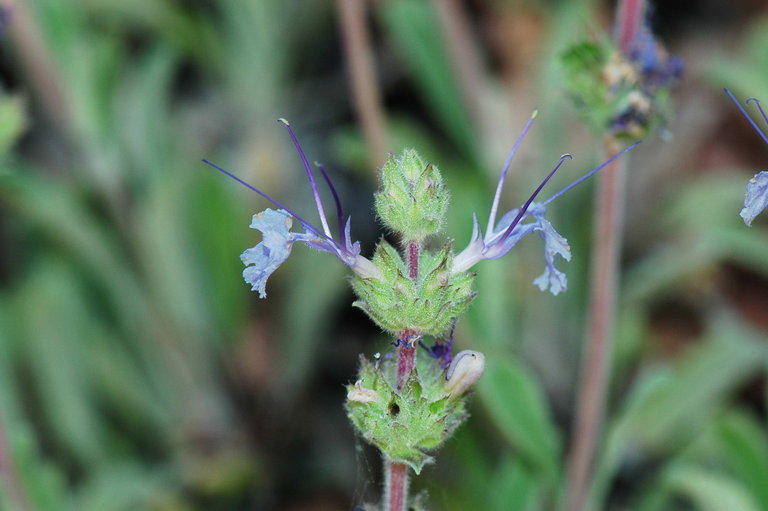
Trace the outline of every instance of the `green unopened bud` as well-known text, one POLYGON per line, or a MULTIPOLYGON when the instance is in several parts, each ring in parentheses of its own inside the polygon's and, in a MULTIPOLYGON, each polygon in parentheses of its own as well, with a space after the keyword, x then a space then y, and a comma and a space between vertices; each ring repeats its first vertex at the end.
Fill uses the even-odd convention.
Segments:
POLYGON ((463 350, 456 355, 448 369, 446 375, 445 392, 449 397, 454 398, 462 396, 473 384, 477 382, 484 372, 485 366, 485 357, 481 352, 469 350, 463 350))
POLYGON ((375 204, 378 215, 387 227, 402 235, 405 240, 421 240, 441 231, 449 201, 449 193, 443 184, 442 177, 437 167, 423 161, 415 150, 406 148, 398 158, 390 156, 381 171, 383 189, 375 195, 375 204))

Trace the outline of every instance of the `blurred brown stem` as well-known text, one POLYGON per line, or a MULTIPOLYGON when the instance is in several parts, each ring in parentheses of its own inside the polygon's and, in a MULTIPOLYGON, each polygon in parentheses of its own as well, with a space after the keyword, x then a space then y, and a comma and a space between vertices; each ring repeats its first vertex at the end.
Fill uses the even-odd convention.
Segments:
POLYGON ((481 100, 483 96, 483 74, 481 64, 481 57, 473 40, 470 25, 459 0, 432 0, 433 8, 436 14, 452 69, 465 106, 476 129, 484 130, 485 124, 481 100))
POLYGON ((0 483, 8 493, 9 500, 15 507, 18 511, 32 511, 32 507, 26 495, 15 466, 13 462, 13 455, 6 435, 7 431, 4 423, 0 415, 0 483))
MULTIPOLYGON (((624 186, 627 159, 616 159, 603 169, 600 176, 595 207, 595 232, 593 243, 590 283, 590 310, 588 318, 585 350, 583 354, 578 389, 575 430, 568 460, 568 485, 566 510, 571 511, 583 511, 587 509, 588 490, 592 477, 594 461, 603 421, 610 367, 619 277, 619 266, 622 236, 624 186)), ((618 144, 611 138, 606 138, 604 150, 606 160, 618 153, 618 144)))
POLYGON ((385 119, 379 91, 377 84, 369 33, 365 15, 365 0, 337 0, 345 57, 348 67, 348 74, 354 99, 354 107, 360 122, 368 150, 369 164, 373 170, 379 168, 385 160, 389 145, 385 119))
POLYGON ((24 0, 13 2, 2 2, 2 7, 10 11, 10 19, 8 31, 9 36, 18 55, 17 61, 21 66, 28 77, 31 87, 56 129, 66 137, 70 135, 72 124, 68 101, 62 87, 64 82, 61 78, 41 30, 28 2, 24 0))

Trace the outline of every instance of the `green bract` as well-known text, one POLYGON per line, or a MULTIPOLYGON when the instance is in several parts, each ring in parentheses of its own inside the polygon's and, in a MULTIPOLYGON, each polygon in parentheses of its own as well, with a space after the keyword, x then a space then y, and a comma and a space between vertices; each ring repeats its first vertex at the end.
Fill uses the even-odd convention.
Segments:
POLYGON ((420 241, 429 236, 441 232, 449 200, 449 193, 443 184, 441 175, 436 166, 424 162, 414 149, 405 149, 397 159, 391 155, 381 170, 382 190, 374 195, 376 210, 383 223, 391 230, 402 235, 405 240, 420 241))
POLYGON ((381 271, 382 278, 371 278, 353 277, 352 286, 359 299, 353 305, 362 309, 382 328, 396 334, 404 330, 409 330, 417 334, 439 335, 445 332, 457 316, 464 311, 475 296, 472 287, 475 273, 451 274, 452 258, 452 244, 448 243, 443 249, 434 254, 422 250, 419 259, 419 277, 415 282, 409 278, 409 272, 398 251, 383 240, 378 246, 372 263, 381 271))
POLYGON ((420 357, 418 365, 400 391, 396 390, 397 361, 392 359, 372 363, 362 357, 358 383, 348 386, 348 398, 345 405, 349 418, 362 436, 381 450, 389 460, 408 464, 418 474, 424 465, 431 462, 433 458, 427 453, 441 445, 467 417, 465 397, 451 399, 445 392, 445 373, 436 360, 420 357))

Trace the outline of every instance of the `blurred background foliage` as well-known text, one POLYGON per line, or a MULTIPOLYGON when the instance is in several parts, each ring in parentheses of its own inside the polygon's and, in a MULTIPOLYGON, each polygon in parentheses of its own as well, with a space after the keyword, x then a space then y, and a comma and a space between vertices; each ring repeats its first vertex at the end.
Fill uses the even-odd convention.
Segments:
MULTIPOLYGON (((334 2, 173 0, 36 0, 4 4, 1 35, 0 158, 0 510, 17 511, 343 510, 370 500, 378 493, 379 458, 354 436, 342 409, 343 385, 354 377, 357 356, 388 350, 387 340, 351 304, 344 268, 332 257, 299 248, 269 282, 269 300, 259 301, 242 282, 239 254, 259 238, 247 225, 265 201, 199 163, 208 157, 303 213, 312 214, 301 165, 276 117, 290 118, 309 155, 330 167, 367 254, 380 234, 371 210, 376 180, 350 99, 337 6, 334 2)), ((764 219, 748 230, 738 217, 745 181, 766 163, 766 147, 721 91, 768 99, 768 11, 760 1, 659 4, 654 19, 664 42, 687 62, 667 140, 650 139, 631 154, 621 308, 609 410, 597 475, 590 493, 595 510, 768 511, 768 335, 768 225, 764 219)), ((466 97, 437 13, 439 1, 381 0, 366 4, 391 149, 413 146, 442 169, 453 194, 448 233, 460 247, 469 239, 472 211, 485 215, 504 156, 532 109, 540 108, 540 121, 515 162, 504 202, 511 207, 523 200, 562 152, 577 156, 550 189, 595 166, 598 143, 574 118, 560 86, 557 56, 566 44, 607 27, 614 6, 596 1, 478 0, 460 4, 477 58, 473 95, 466 97)), ((553 222, 573 246, 569 292, 553 298, 530 285, 542 266, 536 240, 526 241, 504 260, 487 262, 478 268, 478 298, 458 329, 458 347, 482 350, 491 362, 472 403, 473 417, 414 485, 429 492, 434 509, 549 510, 559 501, 583 329, 591 220, 591 184, 572 191, 552 207, 553 222)))

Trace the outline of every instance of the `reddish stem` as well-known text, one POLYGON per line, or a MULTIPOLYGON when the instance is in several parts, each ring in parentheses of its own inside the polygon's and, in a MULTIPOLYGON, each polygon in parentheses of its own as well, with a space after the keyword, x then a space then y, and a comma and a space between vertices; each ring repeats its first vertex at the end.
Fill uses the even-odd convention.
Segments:
POLYGON ((407 498, 408 484, 408 468, 406 464, 395 462, 385 461, 385 511, 405 511, 407 498))
POLYGON ((410 341, 414 334, 409 330, 405 330, 399 335, 398 352, 397 390, 401 390, 403 387, 415 365, 416 351, 416 345, 410 341))
POLYGON ((621 52, 626 56, 638 31, 643 21, 645 14, 645 0, 620 0, 617 12, 614 38, 621 52))
MULTIPOLYGON (((601 173, 596 201, 595 220, 596 233, 593 242, 593 258, 591 268, 590 307, 587 329, 585 350, 583 354, 578 391, 575 431, 568 461, 568 511, 583 511, 586 507, 589 488, 598 441, 602 426, 610 367, 616 304, 618 289, 624 190, 626 159, 619 159, 606 166, 601 173)), ((606 156, 613 156, 619 149, 608 139, 605 149, 606 156)))
POLYGON ((412 280, 416 281, 418 279, 419 263, 419 255, 420 249, 418 241, 408 241, 408 264, 409 276, 412 280))
MULTIPOLYGON (((408 466, 402 463, 385 460, 385 494, 384 499, 385 511, 404 511, 406 507, 408 484, 408 466)), ((397 391, 401 390, 405 384, 415 365, 416 353, 416 345, 411 341, 417 333, 405 328, 398 336, 397 361, 397 391)), ((407 244, 407 260, 409 276, 415 283, 418 279, 420 245, 418 241, 411 240, 407 244)))

